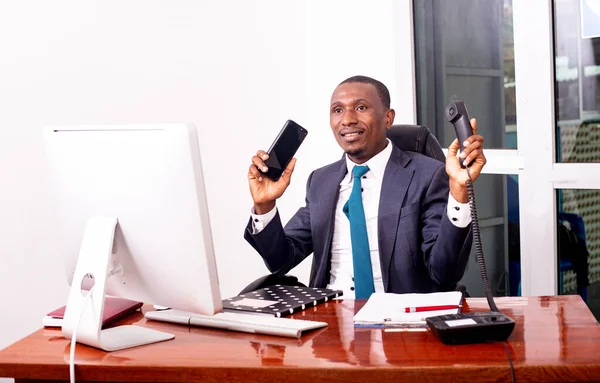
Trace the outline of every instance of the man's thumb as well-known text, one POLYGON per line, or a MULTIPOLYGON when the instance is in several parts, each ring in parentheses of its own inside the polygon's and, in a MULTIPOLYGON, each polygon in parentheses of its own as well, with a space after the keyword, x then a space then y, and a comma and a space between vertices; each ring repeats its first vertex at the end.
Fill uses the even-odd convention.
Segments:
POLYGON ((289 183, 291 178, 291 176, 294 170, 296 162, 296 158, 292 158, 286 167, 282 175, 282 179, 283 177, 287 183, 289 183))

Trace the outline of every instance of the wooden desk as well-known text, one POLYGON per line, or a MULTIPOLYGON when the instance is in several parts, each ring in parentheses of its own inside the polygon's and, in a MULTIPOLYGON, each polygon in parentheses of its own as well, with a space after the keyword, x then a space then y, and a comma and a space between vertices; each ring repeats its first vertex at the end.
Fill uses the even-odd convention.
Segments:
MULTIPOLYGON (((78 344, 76 354, 76 381, 197 382, 292 382, 341 381, 345 382, 456 381, 482 382, 497 381, 511 382, 512 377, 507 351, 512 361, 517 382, 553 382, 600 381, 600 326, 579 296, 560 296, 556 297, 510 297, 497 299, 498 308, 518 322, 507 344, 500 343, 454 346, 443 345, 428 331, 394 332, 370 329, 353 329, 352 315, 365 302, 348 300, 330 302, 298 314, 294 318, 328 321, 329 326, 299 340, 181 326, 145 320, 140 312, 124 321, 175 333, 176 339, 162 343, 109 353, 78 344)), ((41 329, 10 346, 0 352, 0 377, 15 377, 17 382, 68 380, 69 341, 63 338, 59 330, 41 329)), ((483 299, 476 298, 467 300, 468 310, 485 312, 488 303, 483 299)))

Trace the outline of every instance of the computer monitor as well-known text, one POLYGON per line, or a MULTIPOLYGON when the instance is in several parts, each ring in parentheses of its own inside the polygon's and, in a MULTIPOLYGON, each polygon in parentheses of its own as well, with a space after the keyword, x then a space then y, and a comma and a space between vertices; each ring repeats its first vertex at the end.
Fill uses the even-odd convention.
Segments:
POLYGON ((167 339, 169 334, 150 334, 153 330, 132 326, 100 331, 103 306, 105 294, 179 309, 195 313, 212 315, 222 308, 196 129, 192 124, 150 124, 59 127, 44 127, 46 149, 53 182, 55 187, 62 246, 62 256, 71 286, 62 331, 69 339, 77 329, 76 341, 109 351, 167 339), (94 284, 92 296, 86 299, 86 284, 94 284))

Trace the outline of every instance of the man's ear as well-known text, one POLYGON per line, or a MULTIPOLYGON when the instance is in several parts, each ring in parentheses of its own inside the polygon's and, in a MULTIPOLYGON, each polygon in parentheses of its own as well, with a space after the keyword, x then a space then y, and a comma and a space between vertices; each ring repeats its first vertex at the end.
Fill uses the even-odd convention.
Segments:
POLYGON ((389 109, 386 113, 386 129, 390 129, 392 127, 395 117, 395 113, 394 109, 389 109))

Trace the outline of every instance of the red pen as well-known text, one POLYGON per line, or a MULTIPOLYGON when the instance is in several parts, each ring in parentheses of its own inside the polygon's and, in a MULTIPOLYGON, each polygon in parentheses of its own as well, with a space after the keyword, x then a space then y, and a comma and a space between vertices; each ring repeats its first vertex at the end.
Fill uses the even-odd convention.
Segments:
POLYGON ((461 306, 455 305, 439 305, 437 306, 433 306, 411 307, 406 307, 405 309, 405 313, 423 312, 427 311, 448 310, 456 309, 460 307, 461 306))

